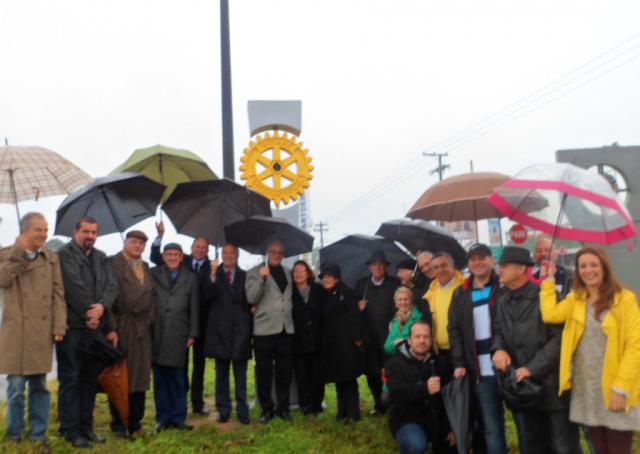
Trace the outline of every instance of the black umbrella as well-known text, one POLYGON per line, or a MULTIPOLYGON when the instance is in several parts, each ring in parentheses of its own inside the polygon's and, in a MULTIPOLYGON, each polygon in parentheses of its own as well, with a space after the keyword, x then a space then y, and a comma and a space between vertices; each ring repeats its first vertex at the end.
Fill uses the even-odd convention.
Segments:
POLYGON ((444 386, 442 393, 444 405, 451 429, 455 436, 458 454, 467 454, 471 446, 471 432, 469 426, 470 392, 468 375, 463 376, 452 380, 444 386))
POLYGON ((419 250, 427 250, 433 252, 445 252, 452 256, 456 265, 460 269, 466 267, 466 252, 450 232, 442 228, 420 219, 411 219, 405 218, 385 222, 381 224, 376 234, 391 240, 399 242, 414 254, 419 250))
POLYGON ((76 222, 84 216, 93 217, 98 222, 100 235, 124 231, 129 227, 147 218, 155 215, 158 204, 166 187, 142 175, 135 173, 123 173, 114 175, 98 178, 69 195, 61 204, 57 211, 55 234, 68 236, 72 236, 74 231, 76 222))
POLYGON ((320 250, 320 258, 321 268, 328 263, 336 263, 340 265, 342 273, 342 280, 353 289, 357 280, 368 275, 369 271, 366 263, 374 251, 382 251, 391 265, 388 272, 394 276, 397 270, 395 266, 401 261, 410 257, 396 245, 393 241, 377 236, 373 236, 358 234, 352 234, 321 249, 320 250))
POLYGON ((254 215, 260 215, 271 216, 270 201, 266 197, 227 178, 218 180, 179 183, 163 205, 163 210, 167 213, 178 233, 196 237, 203 236, 207 238, 212 245, 221 246, 225 243, 224 227, 232 223, 254 215))
POLYGON ((313 248, 314 237, 305 231, 291 224, 285 218, 275 218, 259 215, 255 215, 228 225, 224 229, 226 241, 230 242, 247 251, 254 254, 265 254, 269 243, 275 240, 280 241, 285 246, 285 256, 288 257, 310 252, 313 248))

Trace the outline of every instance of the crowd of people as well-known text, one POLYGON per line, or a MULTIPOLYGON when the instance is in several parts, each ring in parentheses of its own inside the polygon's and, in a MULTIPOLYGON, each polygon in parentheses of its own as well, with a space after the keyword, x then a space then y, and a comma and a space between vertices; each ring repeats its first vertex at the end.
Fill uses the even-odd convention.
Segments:
POLYGON ((581 453, 581 431, 595 453, 630 453, 634 431, 640 430, 640 311, 635 294, 618 281, 604 250, 586 246, 575 255, 575 271, 556 265, 550 239, 540 238, 532 256, 526 248, 505 246, 497 265, 488 246, 476 243, 468 250, 466 276, 445 252, 420 251, 415 259, 397 263, 397 276, 388 275, 389 263, 383 252, 374 251, 367 262, 369 272, 351 288, 343 281, 340 264, 325 263, 317 278, 308 263, 299 259, 290 270, 283 264, 285 245, 276 239, 268 245, 265 262, 245 272, 238 266, 239 250, 234 244, 224 244, 221 263, 208 257, 209 241, 196 237, 188 255, 177 242, 163 244, 164 226, 157 223, 157 236, 151 245, 152 269, 142 259, 149 237, 139 229, 127 232, 122 251, 111 257, 94 247, 100 226, 93 218, 78 219, 72 240, 56 253, 44 248, 48 229, 45 217, 33 212, 22 217, 19 235, 12 246, 0 250, 0 286, 5 292, 3 321, 0 330, 0 373, 8 375, 7 437, 17 443, 25 436, 25 389, 28 384, 29 438, 45 443, 51 405, 45 375, 51 370, 54 344, 57 359, 59 432, 77 449, 106 441, 94 431, 93 415, 99 376, 106 364, 91 351, 106 345, 127 355, 130 417, 125 422, 114 402, 110 402, 112 432, 128 439, 141 430, 147 392, 153 382, 156 430, 187 430, 188 395, 194 414, 210 415, 203 398, 206 357, 215 359, 215 406, 220 424, 232 418, 230 372, 234 375, 236 417, 241 424, 250 424, 246 373, 253 350, 261 424, 277 418, 290 422, 290 387, 295 376, 300 411, 305 415, 322 414, 326 384, 336 384, 337 420, 352 424, 361 418, 358 376, 365 375, 374 404, 371 416, 388 414, 389 427, 401 453, 425 453, 430 444, 434 452, 456 452, 457 440, 445 405, 444 390, 458 381, 470 383, 469 429, 472 452, 507 453, 505 411, 512 411, 521 453, 581 453))

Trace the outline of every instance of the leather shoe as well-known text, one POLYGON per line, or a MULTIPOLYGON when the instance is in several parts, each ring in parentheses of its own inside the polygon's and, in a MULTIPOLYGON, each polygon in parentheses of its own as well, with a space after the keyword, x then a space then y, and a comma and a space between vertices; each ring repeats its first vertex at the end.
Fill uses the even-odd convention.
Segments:
POLYGON ((283 420, 289 422, 293 421, 292 420, 292 418, 289 412, 282 412, 284 413, 279 413, 277 416, 283 420))
POLYGON ((209 410, 205 407, 204 407, 200 409, 195 409, 193 410, 193 414, 200 416, 205 417, 209 416, 210 414, 209 410))
POLYGON ((260 422, 264 424, 268 423, 270 421, 274 418, 274 413, 271 411, 265 411, 267 412, 263 412, 260 418, 260 422))
POLYGON ((238 420, 241 424, 245 425, 249 425, 250 424, 250 420, 248 416, 244 416, 246 417, 239 417, 238 420))
POLYGON ((96 433, 92 431, 84 434, 84 437, 93 443, 100 444, 106 443, 106 439, 103 437, 96 434, 96 433))
POLYGON ((230 416, 228 415, 220 415, 217 420, 217 422, 222 423, 227 423, 230 418, 230 416))
POLYGON ((172 422, 171 427, 179 430, 187 431, 190 431, 194 429, 194 427, 195 426, 184 423, 173 423, 172 422))
POLYGON ((77 449, 82 449, 91 448, 92 444, 91 443, 88 439, 83 436, 81 436, 74 439, 70 442, 73 447, 77 449))
POLYGON ((128 429, 118 429, 113 431, 114 435, 120 438, 130 438, 131 435, 130 434, 128 429))

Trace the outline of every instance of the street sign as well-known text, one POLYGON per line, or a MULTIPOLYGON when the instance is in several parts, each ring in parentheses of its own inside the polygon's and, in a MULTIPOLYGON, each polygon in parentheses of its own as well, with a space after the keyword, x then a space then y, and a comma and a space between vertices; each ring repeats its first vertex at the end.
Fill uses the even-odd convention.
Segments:
POLYGON ((509 231, 509 236, 512 242, 518 244, 522 244, 526 242, 528 238, 528 231, 523 225, 519 224, 514 224, 509 231))

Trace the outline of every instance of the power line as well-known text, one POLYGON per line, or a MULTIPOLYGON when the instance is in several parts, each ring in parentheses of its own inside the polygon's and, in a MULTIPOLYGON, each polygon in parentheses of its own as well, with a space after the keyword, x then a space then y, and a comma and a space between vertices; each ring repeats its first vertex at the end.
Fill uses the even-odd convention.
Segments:
POLYGON ((323 234, 329 230, 328 225, 328 224, 321 221, 317 223, 316 223, 313 229, 315 232, 319 232, 320 236, 320 246, 321 250, 324 246, 324 243, 323 234))
POLYGON ((434 169, 429 172, 433 175, 433 174, 437 173, 439 177, 439 181, 443 180, 444 171, 451 168, 449 164, 443 164, 443 157, 448 157, 448 153, 429 152, 423 152, 422 155, 429 157, 437 157, 438 161, 438 166, 434 169))

